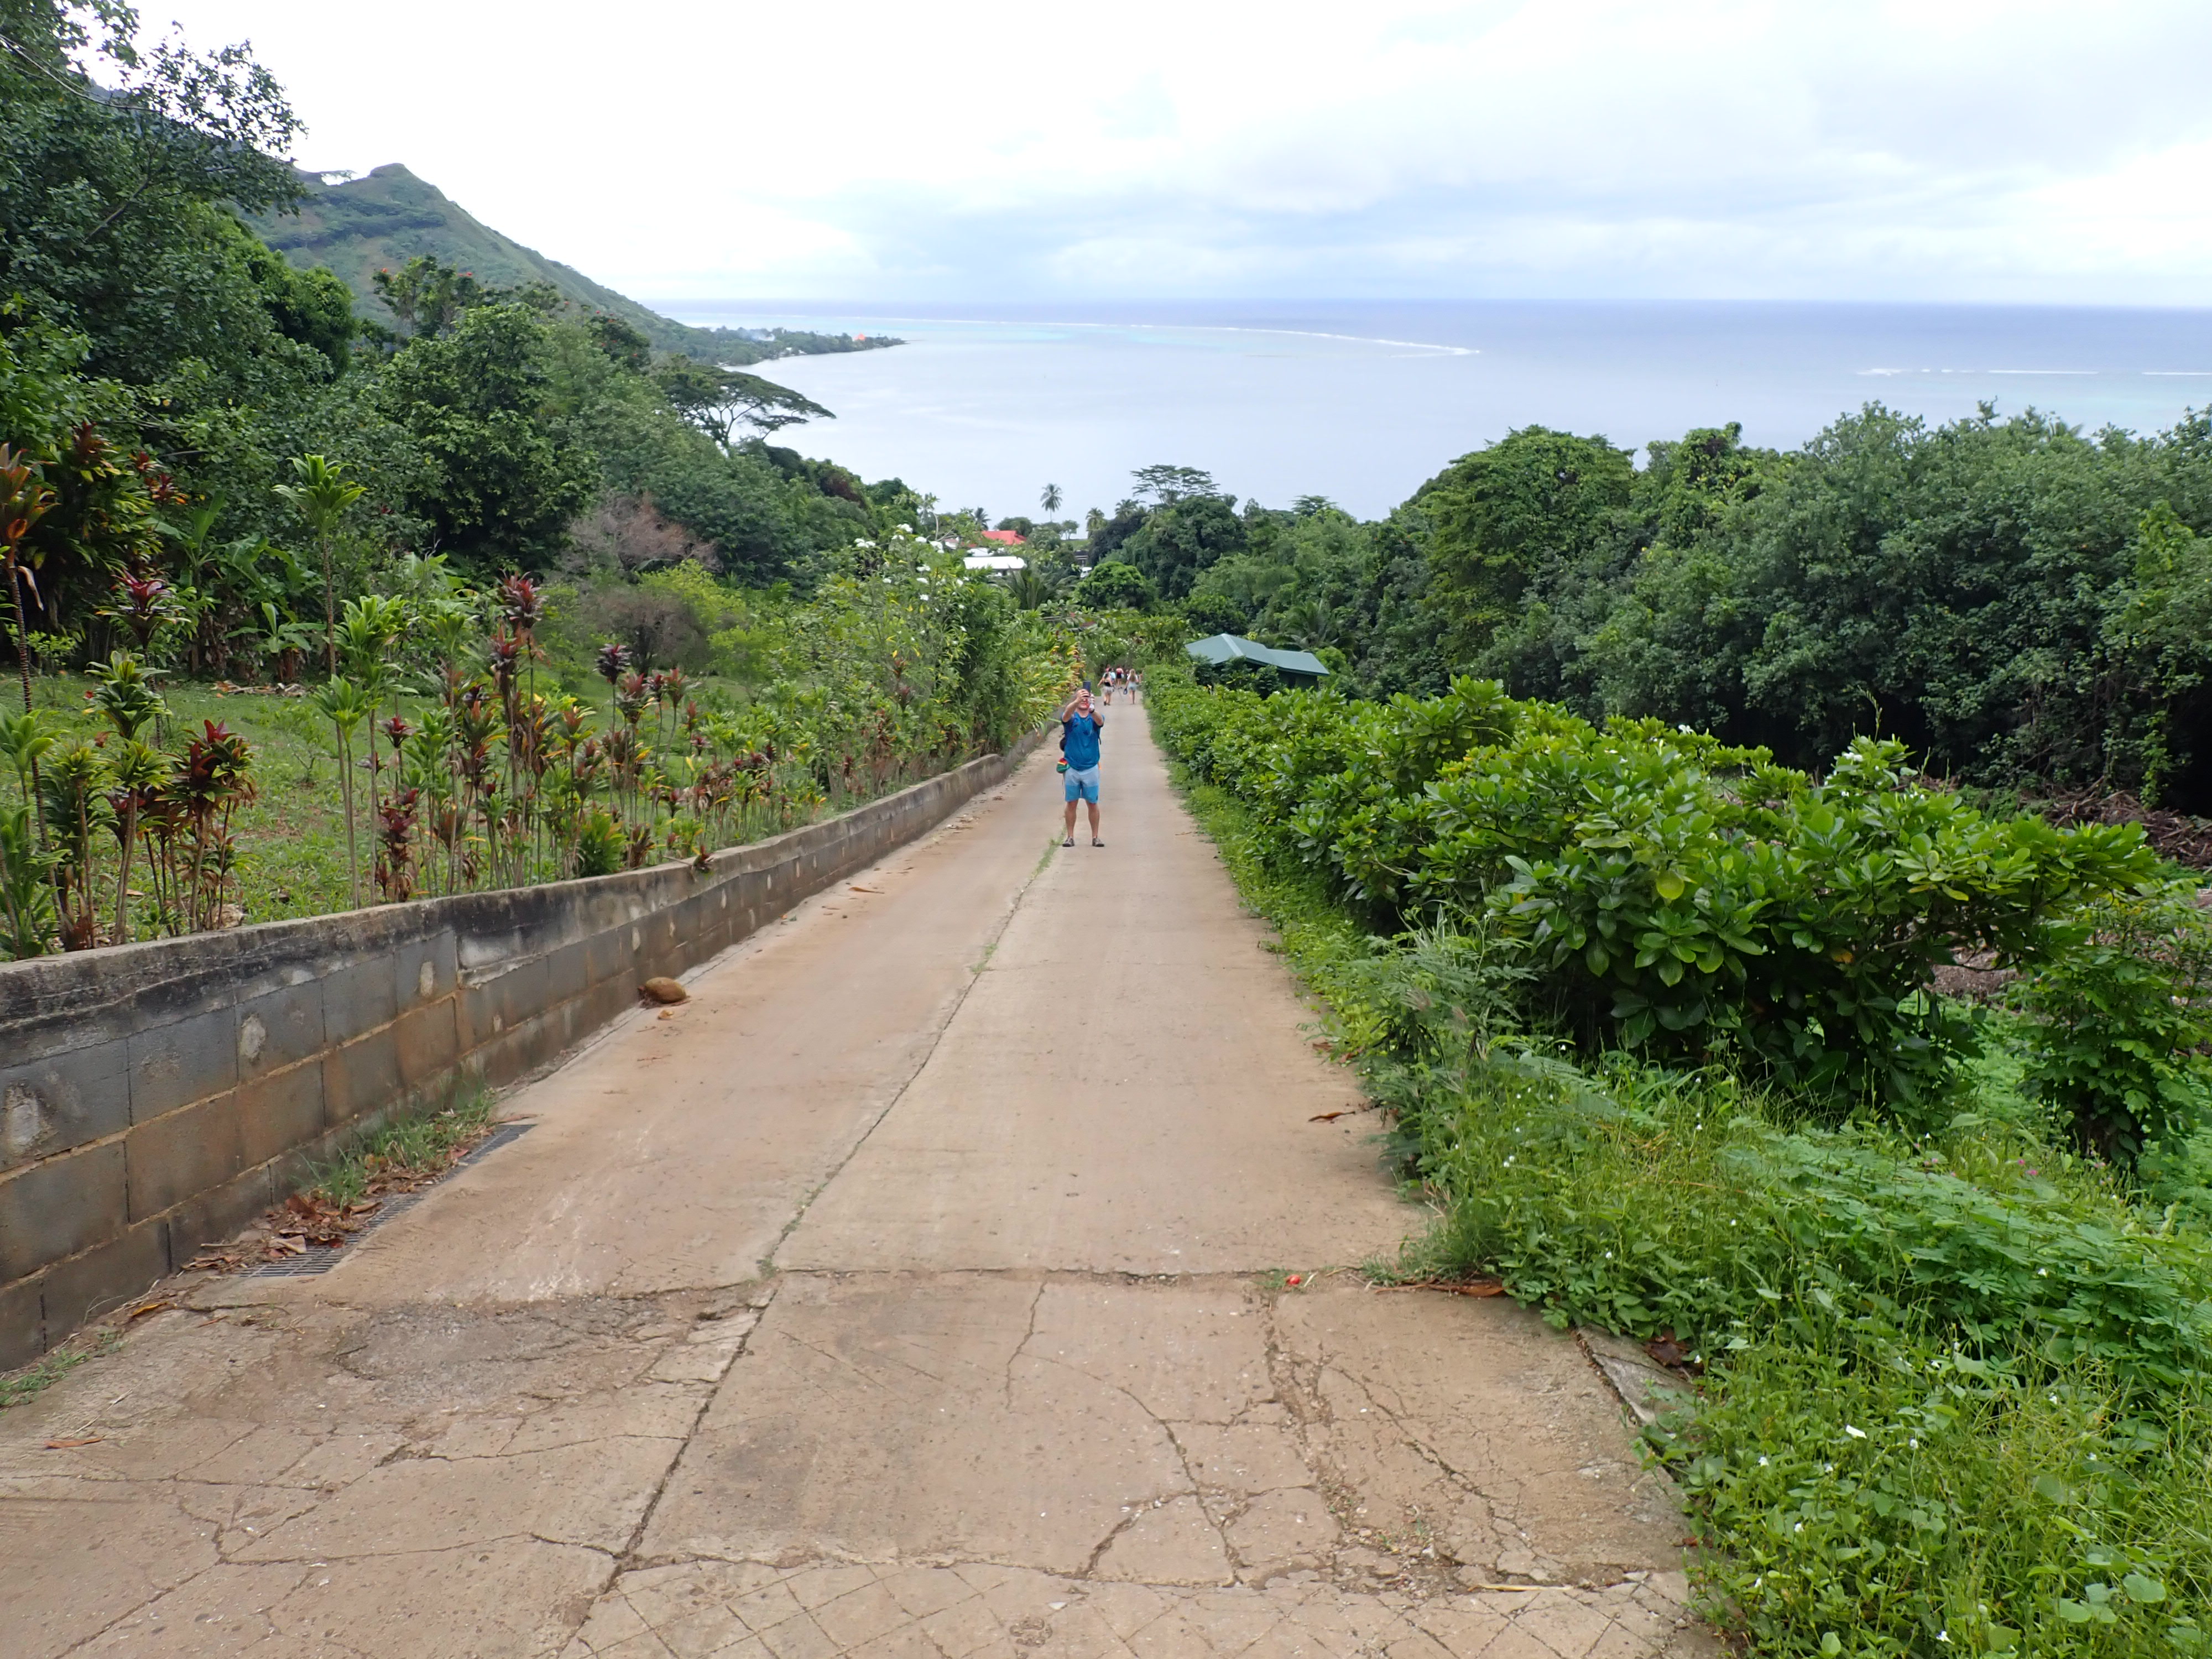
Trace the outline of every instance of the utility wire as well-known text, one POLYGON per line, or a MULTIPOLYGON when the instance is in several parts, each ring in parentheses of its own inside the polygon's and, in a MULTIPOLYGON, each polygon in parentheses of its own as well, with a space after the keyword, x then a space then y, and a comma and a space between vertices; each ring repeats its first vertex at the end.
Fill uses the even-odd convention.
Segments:
POLYGON ((106 110, 109 106, 106 100, 87 90, 84 86, 58 74, 18 42, 3 34, 0 34, 0 48, 19 59, 26 65, 66 91, 106 110))

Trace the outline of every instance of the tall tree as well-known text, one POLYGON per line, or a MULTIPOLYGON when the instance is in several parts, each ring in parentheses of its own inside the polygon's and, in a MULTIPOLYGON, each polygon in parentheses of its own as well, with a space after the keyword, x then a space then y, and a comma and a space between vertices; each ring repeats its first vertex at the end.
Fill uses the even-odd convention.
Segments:
POLYGON ((1629 503, 1635 473, 1632 454, 1599 437, 1584 437, 1534 426, 1516 430, 1492 447, 1462 458, 1418 491, 1411 503, 1422 510, 1432 527, 1428 554, 1437 579, 1435 595, 1453 623, 1454 648, 1462 658, 1483 647, 1498 628, 1515 616, 1531 579, 1547 559, 1573 559, 1610 532, 1629 503))
POLYGON ((172 41, 142 53, 131 45, 136 14, 116 0, 68 7, 51 0, 0 0, 0 294, 19 295, 28 312, 82 333, 92 342, 88 371, 145 385, 186 358, 227 362, 269 326, 252 283, 235 281, 245 258, 233 209, 258 211, 296 200, 301 185, 283 161, 300 125, 276 83, 241 45, 201 55, 172 41), (85 69, 97 63, 109 85, 95 86, 85 69))
POLYGON ((411 434, 433 469, 413 504, 459 562, 485 575, 514 567, 538 569, 561 542, 566 523, 591 500, 599 485, 598 459, 550 405, 545 323, 525 304, 508 302, 471 308, 446 334, 414 340, 386 369, 379 394, 392 416, 411 434))
POLYGON ((1188 497, 1216 494, 1215 482, 1209 473, 1194 467, 1160 464, 1136 470, 1133 475, 1138 484, 1139 496, 1148 496, 1160 504, 1170 506, 1188 497))
POLYGON ((1245 527, 1234 511, 1231 498, 1208 494, 1184 495, 1148 514, 1140 527, 1122 544, 1119 554, 1144 573, 1164 598, 1180 599, 1188 593, 1201 573, 1224 557, 1240 550, 1246 543, 1245 527))
POLYGON ((459 270, 430 255, 417 255, 396 271, 380 269, 371 276, 373 289, 410 337, 434 337, 446 331, 466 311, 499 298, 497 291, 482 283, 471 271, 459 270))
POLYGON ((673 356, 664 358, 654 377, 676 410, 726 449, 737 428, 746 427, 764 436, 814 418, 836 418, 830 410, 793 391, 745 372, 701 363, 690 359, 673 356))

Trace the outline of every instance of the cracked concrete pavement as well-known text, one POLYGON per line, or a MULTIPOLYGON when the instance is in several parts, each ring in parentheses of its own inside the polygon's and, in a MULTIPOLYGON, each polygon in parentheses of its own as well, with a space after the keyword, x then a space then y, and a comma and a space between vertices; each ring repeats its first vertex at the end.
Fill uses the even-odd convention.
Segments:
POLYGON ((1280 1280, 1388 1254, 1425 1218, 1395 1197, 1358 1118, 1309 1121, 1352 1100, 1352 1079, 1313 1053, 1293 988, 1179 805, 1138 717, 1110 710, 1104 848, 1055 849, 1059 792, 1043 755, 991 799, 700 971, 674 1017, 634 1016, 502 1108, 534 1131, 454 1176, 315 1278, 185 1280, 107 1352, 0 1419, 0 1653, 33 1656, 743 1656, 744 1659, 1197 1659, 1282 1653, 1410 1659, 1613 1659, 1719 1651, 1686 1613, 1672 1492, 1639 1465, 1617 1399, 1573 1341, 1499 1302, 1370 1290, 1350 1272, 1280 1280))

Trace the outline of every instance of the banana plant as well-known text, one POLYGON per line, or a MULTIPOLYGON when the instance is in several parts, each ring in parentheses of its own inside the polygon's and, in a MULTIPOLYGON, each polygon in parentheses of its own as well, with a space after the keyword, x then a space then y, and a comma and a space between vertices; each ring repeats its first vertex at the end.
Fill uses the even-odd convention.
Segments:
POLYGON ((258 607, 262 625, 250 630, 253 646, 266 663, 274 659, 276 679, 282 683, 297 679, 300 659, 313 640, 312 629, 285 616, 276 602, 263 599, 258 607))

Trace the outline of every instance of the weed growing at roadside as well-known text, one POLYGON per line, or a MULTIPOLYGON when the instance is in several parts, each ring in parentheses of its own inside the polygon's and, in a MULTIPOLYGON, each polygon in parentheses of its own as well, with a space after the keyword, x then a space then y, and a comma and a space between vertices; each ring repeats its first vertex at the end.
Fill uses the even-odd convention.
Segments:
POLYGON ((2018 1000, 2035 1019, 2027 1047, 2023 1083, 2062 1119, 2077 1145, 2131 1163, 2148 1146, 2184 1140, 2212 1115, 2212 917, 2196 904, 2197 883, 2190 880, 2153 885, 2090 907, 2081 925, 2087 938, 2039 969, 2017 988, 2018 1000))
POLYGON ((1713 1613, 1763 1655, 2014 1655, 2019 1659, 2199 1653, 2203 1650, 2212 1551, 2203 1472, 2212 1452, 2212 1417, 2200 1382, 2154 1403, 2087 1362, 2049 1368, 2011 1359, 1978 1359, 1932 1334, 1839 1309, 1730 1356, 1724 1376, 1692 1411, 1662 1421, 1650 1437, 1679 1479, 1708 1552, 1698 1564, 1713 1613))
POLYGON ((112 1352, 120 1346, 121 1334, 111 1327, 94 1333, 79 1333, 33 1364, 0 1378, 0 1411, 26 1404, 89 1359, 112 1352))
POLYGON ((493 1100, 489 1091, 478 1090, 443 1108, 390 1122, 367 1135, 329 1165, 316 1171, 315 1183, 306 1194, 338 1210, 361 1200, 380 1184, 413 1185, 441 1173, 491 1132, 493 1100))

